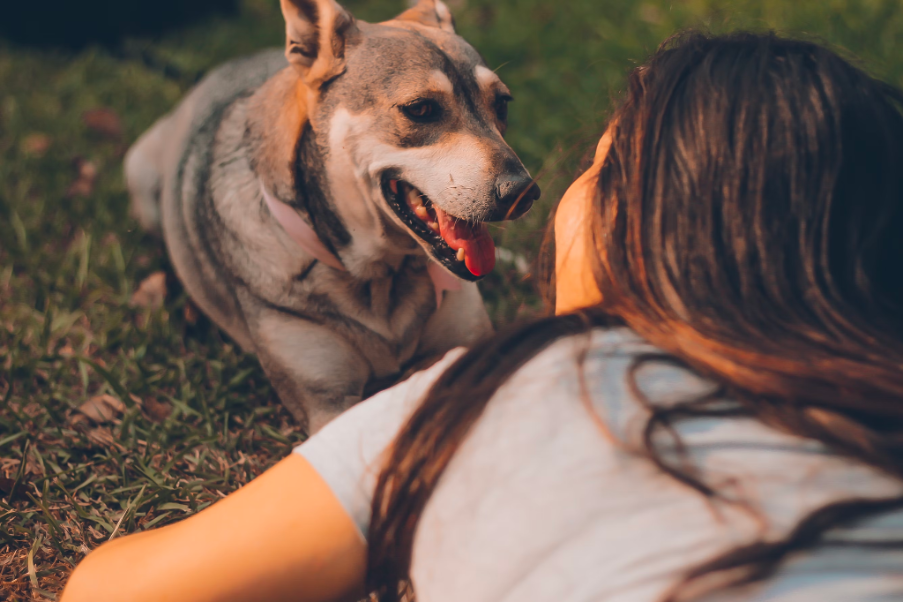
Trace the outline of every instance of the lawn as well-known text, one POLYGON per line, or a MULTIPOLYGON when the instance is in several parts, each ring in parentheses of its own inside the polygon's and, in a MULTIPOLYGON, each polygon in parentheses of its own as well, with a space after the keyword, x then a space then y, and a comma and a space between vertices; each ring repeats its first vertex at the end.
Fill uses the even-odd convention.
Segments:
MULTIPOLYGON (((253 357, 244 354, 191 306, 172 275, 160 242, 140 232, 128 213, 120 161, 130 142, 179 99, 202 74, 225 59, 282 42, 282 24, 276 0, 244 0, 231 16, 215 16, 155 38, 128 38, 118 43, 64 50, 0 43, 0 600, 56 599, 71 569, 87 552, 110 539, 183 519, 236 489, 284 456, 303 437, 279 403, 253 357)), ((514 91, 509 140, 544 189, 544 197, 526 218, 494 232, 498 245, 532 259, 537 253, 548 212, 596 139, 627 72, 676 29, 701 26, 717 32, 738 28, 767 29, 827 42, 877 76, 900 86, 902 70, 902 12, 900 0, 609 0, 448 0, 461 32, 514 91)), ((541 310, 532 273, 504 260, 482 286, 494 321, 501 323, 541 310)), ((345 3, 362 20, 383 20, 402 10, 403 0, 355 1, 345 3)))

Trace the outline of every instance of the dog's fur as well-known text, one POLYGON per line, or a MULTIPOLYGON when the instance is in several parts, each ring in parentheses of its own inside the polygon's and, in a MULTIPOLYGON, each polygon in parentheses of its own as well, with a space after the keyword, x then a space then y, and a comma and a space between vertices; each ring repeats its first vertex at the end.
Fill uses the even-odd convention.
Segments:
POLYGON ((162 118, 131 147, 124 165, 134 213, 145 228, 162 233, 175 271, 197 305, 246 350, 255 352, 284 404, 313 432, 361 398, 367 383, 399 373, 414 358, 439 354, 457 345, 469 345, 491 329, 476 283, 463 281, 461 291, 447 291, 438 310, 426 262, 436 260, 461 279, 474 280, 452 253, 420 235, 387 200, 387 177, 408 182, 453 216, 475 222, 504 218, 506 212, 520 214, 540 193, 502 136, 508 91, 471 46, 455 34, 450 11, 438 0, 423 0, 390 22, 375 24, 357 22, 333 0, 281 0, 288 32, 285 51, 269 51, 223 65, 204 79, 172 113, 162 118), (295 209, 347 270, 332 269, 299 248, 273 217, 262 199, 261 186, 295 209), (443 105, 442 119, 427 124, 413 122, 401 108, 426 97, 443 105))

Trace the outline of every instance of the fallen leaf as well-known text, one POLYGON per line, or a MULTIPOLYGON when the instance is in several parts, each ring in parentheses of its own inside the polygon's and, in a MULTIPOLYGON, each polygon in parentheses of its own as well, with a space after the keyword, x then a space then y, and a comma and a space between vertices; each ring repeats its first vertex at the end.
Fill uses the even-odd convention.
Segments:
POLYGON ((143 408, 146 412, 149 418, 156 422, 162 422, 172 413, 172 407, 170 403, 164 401, 162 402, 150 396, 143 404, 143 408))
POLYGON ((186 323, 191 326, 195 325, 200 315, 197 307, 190 299, 185 303, 183 311, 183 316, 186 323))
POLYGON ((26 136, 23 140, 21 146, 24 153, 32 156, 39 157, 43 156, 47 151, 51 145, 52 140, 47 134, 39 133, 34 133, 26 136))
POLYGON ((95 444, 104 447, 110 447, 114 442, 114 438, 112 433, 108 427, 97 427, 87 432, 87 438, 95 444))
POLYGON ((85 159, 77 158, 74 162, 77 172, 77 177, 69 186, 66 193, 67 197, 86 197, 92 194, 97 177, 98 171, 94 163, 85 159))
POLYGON ((79 412, 96 423, 110 422, 116 416, 125 411, 125 405, 119 399, 108 394, 95 396, 90 398, 78 408, 79 412))
POLYGON ((123 130, 121 120, 118 114, 114 110, 107 108, 101 107, 85 111, 82 115, 82 121, 88 128, 105 138, 112 140, 118 140, 122 138, 123 130))
POLYGON ((6 497, 8 502, 11 502, 26 499, 24 491, 26 491, 29 485, 29 481, 23 476, 14 492, 13 489, 14 479, 4 477, 0 477, 0 497, 6 497))
POLYGON ((130 301, 130 305, 138 307, 145 307, 155 309, 162 306, 167 293, 166 282, 166 276, 164 272, 160 271, 151 274, 141 282, 138 288, 133 294, 130 301))
POLYGON ((26 461, 26 466, 23 474, 30 475, 39 476, 44 476, 45 472, 45 468, 33 455, 29 455, 26 461))

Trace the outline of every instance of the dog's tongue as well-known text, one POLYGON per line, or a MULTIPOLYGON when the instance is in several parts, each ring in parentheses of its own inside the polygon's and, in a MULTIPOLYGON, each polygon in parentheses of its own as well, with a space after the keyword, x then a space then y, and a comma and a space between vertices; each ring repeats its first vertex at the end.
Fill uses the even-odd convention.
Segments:
POLYGON ((485 224, 481 223, 475 225, 448 215, 434 204, 433 208, 436 214, 441 236, 448 245, 454 250, 462 249, 465 255, 464 259, 465 265, 470 272, 476 276, 483 276, 492 271, 495 264, 495 247, 492 239, 485 224))

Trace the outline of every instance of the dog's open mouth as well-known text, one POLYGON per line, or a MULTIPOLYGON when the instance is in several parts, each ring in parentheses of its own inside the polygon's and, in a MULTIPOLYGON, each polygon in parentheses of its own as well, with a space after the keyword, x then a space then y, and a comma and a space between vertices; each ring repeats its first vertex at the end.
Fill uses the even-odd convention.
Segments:
POLYGON ((495 246, 485 223, 475 223, 452 216, 433 203, 415 187, 402 180, 384 177, 382 186, 385 197, 395 212, 412 231, 432 246, 434 257, 451 271, 460 277, 468 280, 475 280, 491 272, 495 264, 495 246))

